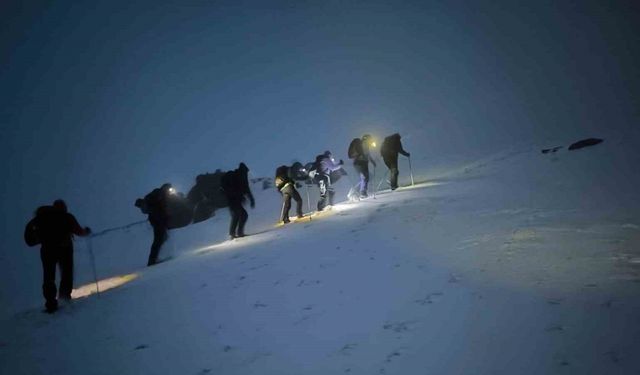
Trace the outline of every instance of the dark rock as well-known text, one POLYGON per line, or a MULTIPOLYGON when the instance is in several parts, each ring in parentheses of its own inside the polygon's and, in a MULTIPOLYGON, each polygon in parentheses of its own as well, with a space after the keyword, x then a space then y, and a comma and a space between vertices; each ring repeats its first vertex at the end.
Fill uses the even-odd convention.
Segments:
POLYGON ((589 139, 584 139, 574 143, 570 146, 569 145, 569 150, 575 150, 580 149, 586 147, 593 146, 603 142, 603 140, 602 139, 594 138, 587 138, 589 139))

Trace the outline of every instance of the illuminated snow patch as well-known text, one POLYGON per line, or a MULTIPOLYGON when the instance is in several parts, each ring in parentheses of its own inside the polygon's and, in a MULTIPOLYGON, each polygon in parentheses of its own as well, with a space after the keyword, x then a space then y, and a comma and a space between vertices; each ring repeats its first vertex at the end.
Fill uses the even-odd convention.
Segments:
POLYGON ((424 182, 420 183, 416 183, 415 185, 411 186, 412 185, 399 187, 397 190, 401 191, 422 188, 437 186, 446 184, 446 182, 424 182))
MULTIPOLYGON (((114 288, 118 287, 131 281, 138 277, 138 273, 131 273, 133 274, 122 275, 113 277, 98 281, 98 287, 100 292, 102 292, 114 288)), ((73 299, 83 298, 97 293, 96 284, 95 282, 80 287, 72 290, 72 295, 73 299)))
POLYGON ((358 204, 348 203, 340 203, 333 206, 332 207, 332 211, 340 212, 349 211, 359 206, 356 205, 358 204))
POLYGON ((196 249, 194 252, 196 254, 201 254, 214 251, 229 251, 234 249, 248 246, 256 244, 262 243, 275 237, 275 233, 263 232, 258 233, 244 237, 225 241, 215 244, 196 249))

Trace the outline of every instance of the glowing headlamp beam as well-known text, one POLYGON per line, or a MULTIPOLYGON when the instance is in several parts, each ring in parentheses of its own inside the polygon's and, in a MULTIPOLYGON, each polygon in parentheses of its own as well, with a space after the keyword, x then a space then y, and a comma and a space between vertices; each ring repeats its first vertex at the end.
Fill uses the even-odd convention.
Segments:
MULTIPOLYGON (((130 274, 117 276, 101 280, 98 281, 100 293, 101 292, 114 288, 130 282, 139 276, 135 273, 130 274)), ((98 290, 95 283, 91 283, 86 285, 73 289, 72 294, 72 298, 75 299, 87 297, 98 292, 98 290)))

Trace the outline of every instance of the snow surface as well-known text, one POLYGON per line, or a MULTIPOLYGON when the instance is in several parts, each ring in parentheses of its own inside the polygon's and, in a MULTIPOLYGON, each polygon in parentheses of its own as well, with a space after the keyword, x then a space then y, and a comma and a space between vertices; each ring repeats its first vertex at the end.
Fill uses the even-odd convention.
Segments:
MULTIPOLYGON (((92 239, 99 279, 134 273, 138 276, 121 286, 96 295, 78 299, 54 315, 45 315, 37 307, 1 320, 0 374, 557 374, 631 374, 640 373, 640 211, 638 166, 640 158, 627 140, 620 139, 582 150, 541 155, 539 148, 529 147, 505 151, 471 163, 436 168, 427 160, 413 160, 418 185, 379 193, 375 199, 336 205, 330 213, 306 222, 274 228, 281 200, 274 190, 261 191, 256 185, 257 208, 250 212, 248 232, 257 234, 236 241, 226 241, 228 214, 221 210, 209 221, 171 232, 171 239, 160 255, 175 257, 170 261, 144 269, 152 234, 147 224, 92 239)), ((92 282, 93 275, 85 242, 79 241, 76 250, 77 286, 92 282)), ((346 178, 337 184, 338 196, 345 197, 350 182, 346 178)), ((407 163, 401 158, 401 183, 408 184, 407 163)))

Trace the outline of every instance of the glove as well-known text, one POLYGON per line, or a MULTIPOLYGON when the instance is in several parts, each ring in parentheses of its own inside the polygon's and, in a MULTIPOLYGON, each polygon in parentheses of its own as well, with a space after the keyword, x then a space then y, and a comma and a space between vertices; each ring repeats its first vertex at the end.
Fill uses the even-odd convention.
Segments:
POLYGON ((255 208, 255 200, 251 200, 250 205, 250 206, 252 209, 255 208))
POLYGON ((372 161, 372 163, 375 169, 377 166, 376 162, 372 161))
POLYGON ((406 154, 407 157, 410 157, 411 155, 408 151, 406 154))
POLYGON ((89 227, 85 227, 84 229, 87 235, 90 235, 92 232, 91 228, 89 227))
POLYGON ((345 162, 341 159, 340 158, 339 165, 343 165, 344 163, 345 162))

